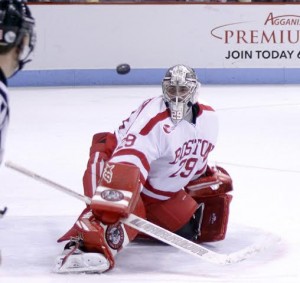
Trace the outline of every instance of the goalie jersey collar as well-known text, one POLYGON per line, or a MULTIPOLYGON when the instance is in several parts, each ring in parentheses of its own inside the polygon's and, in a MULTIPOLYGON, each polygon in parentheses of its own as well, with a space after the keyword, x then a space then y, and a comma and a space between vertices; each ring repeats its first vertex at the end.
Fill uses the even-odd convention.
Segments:
POLYGON ((193 105, 192 108, 192 114, 193 114, 191 123, 194 124, 196 124, 196 119, 199 114, 200 110, 198 103, 197 103, 193 105))

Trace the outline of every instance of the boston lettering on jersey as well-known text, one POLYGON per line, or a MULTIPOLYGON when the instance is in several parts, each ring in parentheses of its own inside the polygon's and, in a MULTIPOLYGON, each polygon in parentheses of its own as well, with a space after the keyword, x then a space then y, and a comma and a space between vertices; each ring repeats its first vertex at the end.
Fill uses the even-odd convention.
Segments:
POLYGON ((184 142, 182 146, 176 149, 175 154, 175 159, 171 162, 168 164, 175 164, 182 160, 184 157, 193 155, 198 157, 201 156, 203 161, 204 162, 207 158, 209 153, 214 149, 214 145, 208 141, 207 140, 197 139, 193 139, 186 142, 184 142))

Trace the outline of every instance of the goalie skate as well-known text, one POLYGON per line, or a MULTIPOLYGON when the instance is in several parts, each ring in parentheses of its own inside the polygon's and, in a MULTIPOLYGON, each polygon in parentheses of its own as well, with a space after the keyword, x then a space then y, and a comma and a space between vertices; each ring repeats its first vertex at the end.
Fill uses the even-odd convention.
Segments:
POLYGON ((74 246, 70 248, 69 247, 65 248, 62 255, 57 257, 55 263, 54 267, 53 272, 58 273, 101 273, 106 271, 110 268, 110 264, 103 254, 99 253, 89 253, 91 252, 86 253, 81 250, 78 247, 74 246))

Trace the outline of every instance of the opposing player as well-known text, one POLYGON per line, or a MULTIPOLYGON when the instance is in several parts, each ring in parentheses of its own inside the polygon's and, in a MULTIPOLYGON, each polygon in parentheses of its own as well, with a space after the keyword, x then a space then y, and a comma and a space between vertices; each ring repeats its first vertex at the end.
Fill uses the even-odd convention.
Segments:
MULTIPOLYGON (((29 57, 34 48, 35 42, 35 37, 34 28, 35 22, 27 5, 24 0, 0 0, 0 165, 3 159, 5 138, 9 119, 9 100, 7 90, 7 79, 23 68, 26 63, 30 61, 29 57)), ((3 215, 6 209, 3 209, 2 211, 3 215)))
POLYGON ((197 242, 223 240, 226 234, 229 212, 229 205, 232 197, 229 193, 232 189, 232 181, 228 173, 222 168, 208 166, 208 156, 215 146, 218 133, 218 121, 213 108, 198 101, 199 85, 195 71, 188 66, 176 65, 167 71, 162 83, 162 95, 147 100, 125 120, 115 133, 101 133, 94 135, 90 151, 90 156, 83 179, 85 195, 92 198, 91 205, 87 206, 74 225, 58 242, 68 240, 62 255, 57 258, 54 270, 59 273, 70 272, 103 272, 114 267, 116 254, 137 236, 138 232, 121 223, 120 219, 133 213, 188 239, 197 242))

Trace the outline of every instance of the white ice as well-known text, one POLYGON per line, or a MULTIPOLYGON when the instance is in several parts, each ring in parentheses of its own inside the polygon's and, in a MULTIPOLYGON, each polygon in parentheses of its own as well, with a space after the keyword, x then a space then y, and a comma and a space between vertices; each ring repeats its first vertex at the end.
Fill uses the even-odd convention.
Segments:
MULTIPOLYGON (((300 223, 299 186, 300 168, 300 86, 201 86, 201 98, 215 107, 220 116, 220 131, 218 144, 211 160, 224 167, 231 173, 234 181, 234 192, 227 238, 223 241, 205 246, 222 253, 234 252, 268 237, 269 241, 264 250, 244 261, 233 265, 219 266, 203 261, 167 245, 132 243, 117 256, 115 269, 100 275, 59 275, 52 273, 54 259, 62 251, 64 244, 55 242, 74 222, 85 204, 54 189, 2 166, 0 172, 0 209, 7 205, 7 214, 0 221, 0 246, 2 257, 0 268, 0 283, 55 282, 59 283, 106 282, 114 283, 131 282, 223 282, 244 283, 248 282, 279 283, 300 282, 300 223)), ((7 141, 5 158, 82 194, 81 179, 86 165, 92 134, 102 131, 112 131, 145 99, 160 94, 160 86, 130 87, 24 88, 10 89, 11 118, 7 141)))

